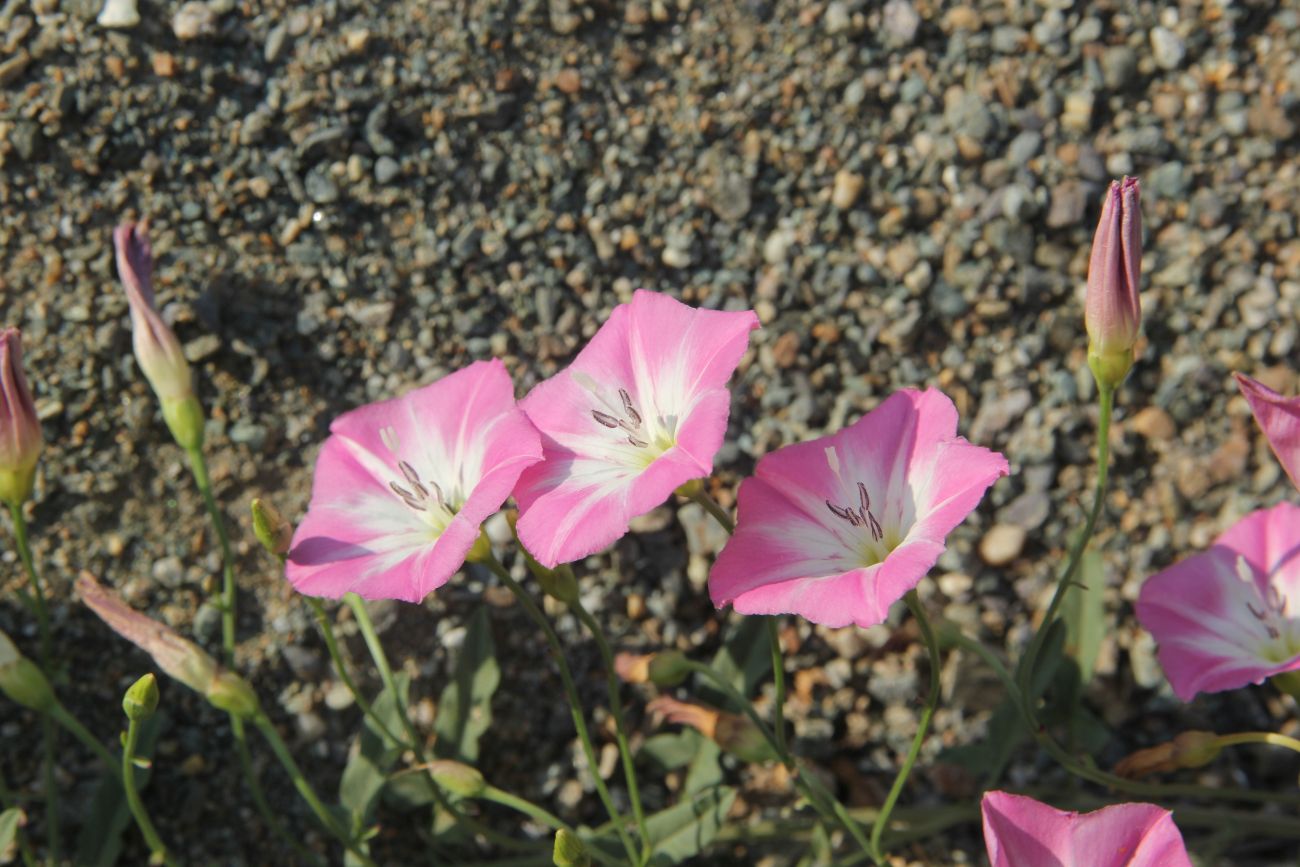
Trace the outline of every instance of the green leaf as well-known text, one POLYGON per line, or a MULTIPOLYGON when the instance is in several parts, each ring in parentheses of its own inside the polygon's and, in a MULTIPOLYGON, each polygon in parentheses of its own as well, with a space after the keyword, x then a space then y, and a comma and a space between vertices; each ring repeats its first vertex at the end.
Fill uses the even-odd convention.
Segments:
POLYGON ((685 728, 679 731, 653 735, 645 741, 638 752, 638 756, 647 758, 659 766, 662 770, 669 771, 687 766, 701 750, 701 745, 707 741, 699 732, 693 729, 685 728))
MULTIPOLYGON (((358 733, 352 744, 339 786, 339 801, 350 814, 354 829, 368 824, 373 815, 376 801, 387 780, 388 774, 401 752, 400 746, 390 744, 382 731, 370 717, 366 716, 358 733)), ((386 687, 371 704, 374 713, 392 733, 404 731, 400 715, 400 707, 407 705, 410 679, 406 672, 398 672, 393 676, 399 696, 394 696, 386 687)))
POLYGON ((1063 657, 1067 631, 1065 623, 1060 619, 1056 619, 1048 626, 1037 656, 1033 662, 1034 666, 1030 680, 1030 693, 1027 697, 1031 702, 1041 698, 1053 679, 1063 657))
POLYGON ((17 848, 17 837, 20 826, 24 824, 25 816, 23 810, 18 807, 13 807, 0 813, 0 863, 8 863, 15 855, 17 848))
POLYGON ((647 828, 654 852, 649 864, 658 867, 680 863, 699 854, 715 838, 736 798, 736 790, 726 786, 716 786, 702 792, 691 800, 674 805, 647 818, 647 828))
POLYGON ((1062 603, 1063 619, 1068 630, 1064 651, 1077 662, 1082 686, 1086 688, 1091 679, 1106 627, 1104 605, 1104 595, 1106 580, 1104 565, 1100 551, 1088 550, 1082 555, 1079 574, 1080 587, 1069 588, 1062 603))
POLYGON ((721 784, 723 779, 722 769, 719 761, 721 750, 717 743, 701 736, 698 751, 689 763, 683 790, 686 795, 693 795, 721 784))
POLYGON ((478 738, 490 727, 492 717, 491 699, 500 682, 500 669, 495 657, 495 649, 487 609, 481 605, 472 617, 456 665, 453 679, 442 692, 435 724, 436 740, 433 750, 436 756, 474 764, 479 756, 478 738))
MULTIPOLYGON (((768 636, 768 626, 763 617, 752 616, 740 618, 710 664, 712 670, 728 681, 743 695, 751 696, 762 680, 771 674, 771 649, 768 636)), ((704 679, 700 679, 696 693, 707 703, 737 711, 741 711, 729 697, 704 679)))
MULTIPOLYGON (((122 834, 133 822, 119 779, 105 771, 97 783, 89 806, 84 814, 85 820, 77 839, 75 863, 84 867, 111 867, 116 863, 122 847, 122 834)), ((160 735, 170 723, 167 714, 161 711, 140 725, 140 732, 135 753, 143 758, 149 758, 160 735)), ((144 791, 152 771, 140 770, 135 773, 137 788, 144 791)))
POLYGON ((1028 737, 1018 708, 1009 697, 999 704, 993 711, 988 721, 985 737, 976 743, 946 749, 941 752, 939 759, 965 768, 973 774, 990 781, 997 780, 1017 747, 1028 737))

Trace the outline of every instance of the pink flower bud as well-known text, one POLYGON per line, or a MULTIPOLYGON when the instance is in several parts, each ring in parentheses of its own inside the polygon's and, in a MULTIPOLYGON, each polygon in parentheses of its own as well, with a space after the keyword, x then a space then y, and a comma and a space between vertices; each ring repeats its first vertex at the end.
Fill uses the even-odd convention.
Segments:
POLYGON ((1240 373, 1234 373, 1242 394, 1246 399, 1259 426, 1264 433, 1278 459, 1296 487, 1300 490, 1300 396, 1287 398, 1255 380, 1240 373))
POLYGON ((10 504, 19 504, 31 496, 35 467, 42 445, 41 431, 33 399, 22 368, 22 352, 20 332, 12 327, 0 330, 0 499, 10 504))
POLYGON ((1088 272, 1085 305, 1085 324, 1089 339, 1089 362, 1101 383, 1114 387, 1124 378, 1132 364, 1133 352, 1141 321, 1139 290, 1141 263, 1141 229, 1139 179, 1126 177, 1121 181, 1111 183, 1094 238, 1088 272))
POLYGON ((190 369, 176 336, 156 311, 152 286, 152 256, 146 224, 123 223, 114 230, 114 242, 118 272, 127 295, 132 320, 134 349, 138 361, 157 396, 165 404, 170 401, 183 400, 193 395, 190 369))

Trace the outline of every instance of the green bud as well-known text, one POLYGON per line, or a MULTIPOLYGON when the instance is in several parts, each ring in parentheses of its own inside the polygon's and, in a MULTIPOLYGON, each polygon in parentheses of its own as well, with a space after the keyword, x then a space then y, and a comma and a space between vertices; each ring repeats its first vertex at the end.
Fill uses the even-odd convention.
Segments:
POLYGON ((22 467, 15 469, 0 469, 0 501, 8 505, 19 506, 31 497, 34 487, 36 468, 34 463, 31 467, 22 467))
POLYGON ((723 750, 747 762, 756 763, 763 763, 775 760, 779 757, 764 735, 747 716, 724 713, 719 715, 713 738, 723 750))
POLYGON ((684 483, 675 489, 675 494, 685 499, 692 499, 696 496, 704 491, 704 483, 702 479, 697 478, 684 483))
POLYGON ((476 798, 488 787, 482 773, 470 766, 453 760, 433 760, 427 767, 429 773, 437 785, 444 790, 463 798, 476 798))
POLYGON ((246 719, 253 717, 261 708, 256 694, 250 685, 238 675, 227 671, 220 671, 205 694, 210 704, 219 709, 246 719))
POLYGON ((188 451, 195 451, 201 447, 204 439, 205 414, 198 400, 192 394, 184 397, 162 400, 162 410, 165 421, 178 445, 188 451))
POLYGON ((490 540, 485 531, 480 530, 479 534, 470 550, 466 556, 467 561, 473 563, 484 563, 491 559, 492 553, 490 540))
POLYGON ((1126 349, 1102 354, 1093 353, 1091 347, 1088 356, 1088 364, 1100 388, 1105 389, 1113 389, 1119 386, 1127 376, 1134 363, 1134 354, 1131 347, 1126 349))
POLYGON ((564 568, 556 570, 548 569, 533 559, 530 555, 526 555, 528 565, 545 593, 566 604, 571 605, 577 602, 579 598, 579 592, 576 579, 570 569, 564 568))
POLYGON ((0 632, 0 690, 17 704, 42 713, 48 713, 58 704, 47 678, 38 666, 21 654, 5 633, 0 632))
POLYGON ((255 536, 265 550, 277 557, 283 557, 290 549, 294 528, 283 517, 273 505, 262 499, 256 498, 251 503, 252 521, 255 536))
POLYGON ((159 691, 155 674, 148 673, 137 680, 126 692, 123 699, 123 709, 130 722, 141 722, 151 717, 155 712, 159 703, 159 691))
POLYGON ((648 677, 651 682, 662 687, 672 687, 681 684, 690 674, 687 656, 679 650, 671 649, 653 654, 648 666, 648 677))
POLYGON ((590 867, 592 860, 586 847, 577 835, 566 829, 560 829, 555 836, 553 851, 553 864, 557 867, 590 867))

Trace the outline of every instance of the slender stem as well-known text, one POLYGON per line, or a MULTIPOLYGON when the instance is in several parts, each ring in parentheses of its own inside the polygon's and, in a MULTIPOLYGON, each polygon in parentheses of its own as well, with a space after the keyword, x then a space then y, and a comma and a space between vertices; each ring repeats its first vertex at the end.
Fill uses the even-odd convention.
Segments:
MULTIPOLYGON (((37 861, 24 829, 20 826, 17 830, 16 838, 21 856, 25 867, 36 867, 37 861)), ((0 768, 0 810, 6 810, 20 806, 17 799, 9 787, 3 773, 4 769, 0 768)))
POLYGON ((774 685, 774 727, 778 753, 783 756, 787 754, 784 708, 785 703, 784 664, 780 641, 778 618, 773 616, 767 618, 768 631, 771 650, 774 685))
POLYGON ((165 845, 158 834, 141 799, 136 785, 134 773, 135 768, 134 761, 139 735, 139 723, 133 719, 129 719, 125 740, 121 766, 123 786, 128 806, 138 825, 152 854, 150 862, 154 864, 160 863, 173 867, 178 864, 167 851, 165 845))
POLYGON ((725 509, 710 496, 701 484, 693 489, 691 493, 691 499, 697 503, 716 519, 719 524, 725 529, 728 534, 733 534, 735 530, 735 524, 725 509))
POLYGON ((305 598, 315 615, 337 675, 351 694, 354 700, 363 713, 376 727, 389 743, 400 747, 405 745, 403 741, 389 729, 385 721, 377 715, 370 703, 359 690, 349 673, 333 630, 333 626, 328 615, 319 599, 308 596, 305 598))
MULTIPOLYGON (((32 588, 31 593, 38 623, 40 660, 42 668, 48 676, 53 676, 52 661, 52 638, 49 613, 43 583, 36 569, 30 546, 28 529, 21 503, 11 501, 9 508, 14 530, 15 544, 32 588)), ((57 745, 57 732, 53 722, 48 716, 42 718, 43 767, 48 845, 48 861, 53 865, 59 862, 60 841, 58 791, 55 776, 57 745)))
POLYGON ((598 646, 606 673, 610 705, 615 724, 616 739, 627 784, 630 802, 642 843, 642 863, 648 862, 653 848, 642 803, 632 755, 626 733, 627 729, 622 710, 620 683, 614 668, 613 654, 601 626, 580 601, 575 599, 570 606, 580 620, 591 633, 598 646))
POLYGON ((940 696, 940 656, 938 643, 931 625, 915 590, 911 590, 904 597, 904 601, 918 623, 930 660, 930 690, 915 734, 906 757, 897 775, 872 829, 871 841, 873 856, 878 864, 884 864, 884 854, 880 844, 891 814, 918 757, 940 696))
POLYGON ((1091 538, 1103 507, 1108 477, 1109 451, 1109 435, 1114 397, 1114 388, 1102 385, 1099 389, 1099 415, 1097 433, 1098 469, 1094 500, 1083 530, 1077 538, 1070 553, 1065 572, 1056 587, 1047 611, 1026 652, 1019 662, 1017 669, 1017 679, 1023 692, 1028 693, 1033 670, 1047 632, 1052 623, 1081 566, 1083 554, 1091 538))
POLYGON ((556 830, 562 829, 573 832, 573 828, 550 812, 541 807, 489 784, 478 797, 512 809, 529 817, 541 824, 548 826, 556 830))
POLYGON ((530 617, 543 632, 559 670, 568 701, 570 712, 599 797, 611 819, 615 821, 614 827, 632 863, 640 863, 635 844, 624 826, 623 818, 617 809, 609 792, 599 773, 599 764, 582 709, 581 701, 562 647, 558 637, 549 621, 533 599, 510 575, 508 571, 493 555, 482 562, 510 589, 530 617))
POLYGON ((1284 747, 1300 754, 1300 740, 1277 733, 1267 732, 1247 732, 1221 736, 1217 738, 1217 745, 1222 747, 1246 744, 1263 744, 1284 747))
POLYGON ((101 759, 111 774, 121 782, 121 770, 117 760, 102 743, 60 704, 56 704, 49 712, 49 717, 69 731, 72 735, 101 759))
POLYGON ((223 566, 223 582, 220 608, 222 615, 222 628, 223 648, 226 664, 233 667, 236 641, 236 586, 233 568, 233 558, 225 524, 215 499, 205 459, 201 449, 187 450, 196 485, 202 496, 220 544, 223 566))
POLYGON ((255 772, 247 740, 244 719, 232 713, 228 716, 234 735, 237 755, 240 767, 253 799, 256 810, 273 834, 289 845, 299 856, 316 865, 324 865, 324 861, 315 853, 307 849, 297 837, 289 833, 271 808, 255 772))
POLYGON ((375 867, 374 863, 352 838, 347 829, 340 825, 337 819, 320 799, 300 769, 272 722, 263 712, 259 711, 250 719, 267 740, 272 750, 290 777, 296 789, 325 828, 337 837, 363 867, 375 867))

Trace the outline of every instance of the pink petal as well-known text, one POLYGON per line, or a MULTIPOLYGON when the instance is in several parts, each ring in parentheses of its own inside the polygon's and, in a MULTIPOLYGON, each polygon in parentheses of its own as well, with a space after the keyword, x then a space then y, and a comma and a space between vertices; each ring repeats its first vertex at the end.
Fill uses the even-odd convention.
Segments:
POLYGON ((760 614, 795 613, 827 626, 869 626, 884 621, 890 606, 916 585, 942 554, 946 534, 974 509, 989 486, 1009 469, 1005 458, 956 437, 956 408, 940 391, 901 390, 850 427, 830 437, 787 446, 761 458, 753 477, 740 485, 737 531, 716 561, 709 578, 710 596, 717 607, 732 603, 738 612, 760 614), (879 541, 868 529, 836 516, 834 508, 860 505, 863 486, 884 535, 879 541))
POLYGON ((1300 602, 1300 507, 1285 502, 1269 509, 1252 512, 1220 536, 1210 550, 1187 558, 1149 578, 1142 587, 1136 606, 1138 619, 1159 643, 1158 657, 1177 696, 1188 702, 1199 692, 1215 692, 1242 687, 1300 666, 1300 602), (1244 581, 1239 572, 1243 562, 1249 574, 1244 581))
POLYGON ((1240 373, 1234 373, 1235 377, 1244 396, 1247 400, 1258 424, 1265 434, 1275 454, 1296 487, 1300 490, 1300 396, 1288 399, 1253 379, 1240 373))
POLYGON ((985 840, 992 867, 1165 867, 1192 867, 1182 838, 1168 811, 1152 804, 1132 803, 1111 806, 1085 814, 1057 810, 1028 797, 995 791, 986 793, 982 801, 985 840))
POLYGON ((535 387, 519 405, 542 433, 545 461, 524 473, 515 492, 522 511, 517 528, 523 545, 546 566, 572 561, 605 548, 627 531, 629 520, 658 506, 678 485, 711 473, 713 458, 725 435, 731 397, 725 386, 748 345, 748 333, 759 325, 753 312, 731 313, 691 308, 665 295, 639 290, 628 304, 619 305, 569 368, 535 387), (628 426, 610 428, 616 418, 628 426))
POLYGON ((318 459, 311 504, 296 532, 287 565, 288 578, 300 592, 334 598, 353 591, 367 598, 393 598, 417 603, 458 571, 478 535, 481 523, 498 509, 508 497, 521 472, 542 457, 539 435, 515 405, 510 377, 499 361, 479 362, 402 397, 362 407, 337 418, 318 459), (428 501, 424 510, 413 510, 390 488, 392 483, 414 490, 400 462, 407 463, 431 494, 445 498, 455 512, 438 532, 426 522, 425 515, 437 509, 428 501))

